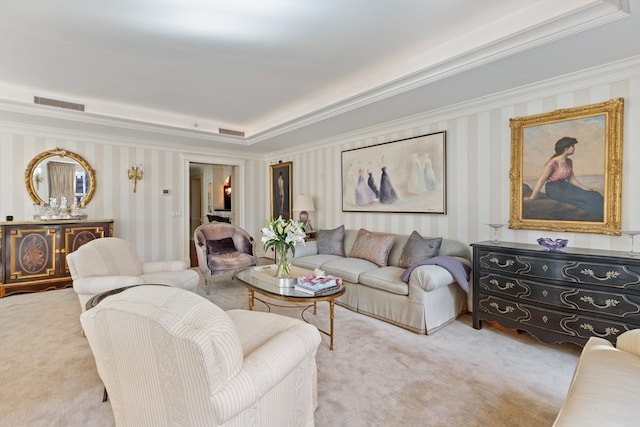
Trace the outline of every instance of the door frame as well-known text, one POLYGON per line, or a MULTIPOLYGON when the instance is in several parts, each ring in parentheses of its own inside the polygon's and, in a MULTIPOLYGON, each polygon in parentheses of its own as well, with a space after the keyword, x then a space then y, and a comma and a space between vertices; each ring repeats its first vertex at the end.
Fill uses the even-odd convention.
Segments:
MULTIPOLYGON (((200 154, 183 154, 183 193, 184 197, 183 204, 186 208, 190 209, 190 164, 195 163, 228 166, 232 166, 232 180, 233 184, 232 199, 232 204, 234 213, 233 218, 233 224, 245 229, 245 217, 240 213, 244 212, 245 206, 245 180, 244 180, 246 164, 246 159, 230 157, 199 155, 200 154)), ((180 243, 182 246, 181 251, 185 259, 190 259, 190 252, 189 243, 191 239, 190 232, 190 213, 183 215, 183 226, 184 233, 188 238, 184 241, 180 243)))

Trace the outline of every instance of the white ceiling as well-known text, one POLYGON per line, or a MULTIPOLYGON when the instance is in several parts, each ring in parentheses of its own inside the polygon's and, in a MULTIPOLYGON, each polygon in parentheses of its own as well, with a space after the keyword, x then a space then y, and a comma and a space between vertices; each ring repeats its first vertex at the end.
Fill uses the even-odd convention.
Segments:
MULTIPOLYGON (((40 96, 85 104, 86 113, 63 113, 67 121, 95 127, 116 127, 133 136, 147 121, 167 126, 169 135, 192 138, 204 145, 265 152, 284 148, 300 141, 320 139, 445 106, 640 54, 640 0, 238 0, 234 1, 208 0, 0 0, 0 97, 5 105, 1 112, 8 115, 40 96), (219 128, 246 132, 244 138, 218 135, 219 128)), ((30 107, 47 119, 52 107, 30 107)))

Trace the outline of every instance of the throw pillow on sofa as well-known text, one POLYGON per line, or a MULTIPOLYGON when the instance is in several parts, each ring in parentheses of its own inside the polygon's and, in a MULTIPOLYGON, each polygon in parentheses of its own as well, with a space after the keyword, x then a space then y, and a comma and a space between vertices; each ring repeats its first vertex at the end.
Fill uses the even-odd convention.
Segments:
POLYGON ((345 257, 344 244, 345 226, 342 225, 332 230, 319 230, 317 236, 317 248, 318 254, 324 254, 341 256, 345 257))
POLYGON ((439 252, 442 242, 442 237, 424 239, 418 232, 414 230, 407 241, 404 247, 398 263, 398 266, 402 268, 407 268, 423 260, 437 256, 439 252))
POLYGON ((371 232, 364 229, 360 229, 348 257, 364 259, 372 262, 381 267, 387 266, 388 257, 395 240, 395 235, 393 234, 371 232))

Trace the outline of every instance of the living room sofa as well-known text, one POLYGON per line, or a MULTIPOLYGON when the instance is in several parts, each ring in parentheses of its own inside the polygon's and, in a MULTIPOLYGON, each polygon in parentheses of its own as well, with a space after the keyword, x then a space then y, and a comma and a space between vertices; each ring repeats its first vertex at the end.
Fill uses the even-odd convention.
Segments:
POLYGON ((425 238, 415 231, 410 235, 371 232, 364 229, 356 230, 346 229, 342 226, 332 230, 319 230, 317 240, 307 242, 304 246, 297 247, 292 265, 311 270, 321 269, 325 274, 341 277, 346 288, 345 294, 337 299, 335 303, 352 310, 382 320, 420 334, 429 334, 456 319, 467 308, 468 275, 470 268, 470 252, 467 246, 458 241, 442 238, 425 238))
POLYGON ((555 427, 571 427, 575 426, 586 427, 622 427, 637 426, 640 421, 640 328, 622 333, 618 338, 615 347, 606 339, 595 337, 590 338, 583 349, 566 398, 553 425, 555 427))

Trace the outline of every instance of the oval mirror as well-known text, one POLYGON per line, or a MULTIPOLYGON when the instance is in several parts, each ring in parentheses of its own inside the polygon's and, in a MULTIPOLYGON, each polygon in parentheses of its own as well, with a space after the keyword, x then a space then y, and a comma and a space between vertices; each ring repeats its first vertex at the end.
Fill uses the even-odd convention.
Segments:
POLYGON ((86 205, 93 197, 96 187, 95 173, 85 159, 77 154, 60 148, 43 152, 33 158, 27 166, 24 177, 26 189, 34 203, 48 205, 51 198, 55 198, 60 202, 61 197, 66 197, 69 207, 74 203, 86 205))

